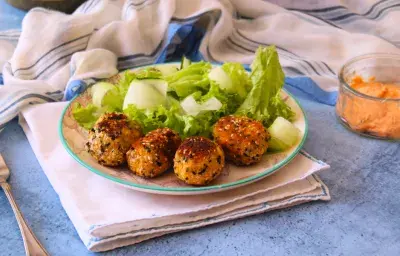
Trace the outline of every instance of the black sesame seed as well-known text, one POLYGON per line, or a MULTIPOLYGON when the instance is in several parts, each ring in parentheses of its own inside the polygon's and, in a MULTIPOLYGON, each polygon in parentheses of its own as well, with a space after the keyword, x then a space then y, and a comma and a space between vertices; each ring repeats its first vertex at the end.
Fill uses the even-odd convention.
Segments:
POLYGON ((208 166, 205 166, 198 174, 200 175, 205 173, 207 169, 208 166))

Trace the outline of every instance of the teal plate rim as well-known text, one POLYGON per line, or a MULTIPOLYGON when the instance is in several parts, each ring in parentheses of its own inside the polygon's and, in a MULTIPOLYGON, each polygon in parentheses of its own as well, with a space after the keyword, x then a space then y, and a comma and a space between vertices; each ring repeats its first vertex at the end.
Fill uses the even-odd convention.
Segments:
MULTIPOLYGON (((219 190, 244 185, 260 179, 269 175, 273 173, 290 162, 299 152, 302 148, 308 135, 308 119, 306 114, 304 110, 298 100, 289 92, 283 88, 284 91, 294 100, 301 110, 303 114, 305 122, 305 129, 303 137, 301 141, 295 150, 287 157, 281 162, 274 166, 270 169, 253 176, 237 181, 225 184, 208 186, 198 187, 172 188, 167 188, 158 186, 144 185, 139 184, 118 178, 100 171, 93 167, 89 165, 75 154, 71 149, 65 139, 63 132, 63 119, 67 110, 77 97, 81 96, 79 95, 75 96, 68 104, 64 109, 59 120, 58 127, 58 133, 62 144, 68 153, 80 164, 92 172, 96 174, 112 181, 123 185, 137 188, 143 190, 156 191, 171 192, 169 193, 178 192, 197 192, 213 190, 219 190)), ((147 66, 151 66, 169 64, 174 64, 171 62, 169 63, 146 65, 147 66)))

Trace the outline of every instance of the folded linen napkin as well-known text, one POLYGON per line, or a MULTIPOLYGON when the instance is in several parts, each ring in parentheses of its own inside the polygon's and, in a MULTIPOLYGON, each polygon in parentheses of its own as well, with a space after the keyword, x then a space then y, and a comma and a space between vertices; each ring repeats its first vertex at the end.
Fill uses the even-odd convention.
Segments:
POLYGON ((314 173, 320 170, 327 169, 328 165, 302 152, 287 165, 277 172, 258 182, 229 191, 211 194, 188 196, 178 196, 158 195, 139 192, 123 187, 93 173, 81 166, 66 152, 61 143, 57 133, 59 120, 62 110, 66 107, 66 103, 48 103, 39 105, 35 105, 25 109, 20 116, 20 123, 26 134, 36 156, 50 182, 57 193, 64 208, 70 218, 82 240, 90 251, 103 251, 140 242, 144 240, 174 232, 200 227, 211 224, 277 209, 315 200, 329 200, 330 196, 327 188, 323 183, 314 173))
POLYGON ((35 7, 24 17, 21 33, 13 31, 0 33, 0 64, 4 63, 3 74, 5 86, 0 87, 0 130, 5 123, 13 118, 24 106, 35 103, 56 101, 70 98, 84 89, 85 84, 75 81, 79 79, 107 77, 117 71, 155 62, 162 62, 185 54, 196 60, 203 59, 214 62, 233 61, 250 64, 259 45, 277 45, 281 63, 286 75, 308 77, 301 82, 287 81, 287 85, 295 88, 316 101, 332 105, 336 104, 337 74, 342 64, 353 56, 374 52, 384 52, 399 53, 400 31, 392 28, 400 21, 397 0, 355 0, 351 1, 329 0, 312 1, 274 0, 162 0, 87 0, 71 15, 35 7))

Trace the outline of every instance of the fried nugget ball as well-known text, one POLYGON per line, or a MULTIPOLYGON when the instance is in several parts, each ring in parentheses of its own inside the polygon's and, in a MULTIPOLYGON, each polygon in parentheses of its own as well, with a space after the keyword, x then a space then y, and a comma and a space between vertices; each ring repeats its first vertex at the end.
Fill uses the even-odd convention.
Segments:
POLYGON ((198 136, 199 137, 190 137, 184 140, 176 152, 174 160, 174 172, 179 179, 191 185, 206 185, 216 178, 222 173, 225 163, 225 159, 223 151, 219 145, 207 138, 198 136))
POLYGON ((162 136, 166 137, 167 141, 166 150, 167 150, 168 158, 169 156, 172 161, 177 150, 182 141, 178 133, 173 130, 169 128, 159 128, 148 133, 146 136, 162 136))
POLYGON ((139 139, 142 135, 141 129, 138 123, 133 121, 129 121, 126 115, 118 113, 106 113, 100 117, 93 127, 89 132, 88 140, 86 144, 86 149, 99 163, 105 166, 117 166, 126 162, 126 153, 129 149, 132 143, 139 139))
POLYGON ((231 115, 220 118, 214 126, 213 133, 214 140, 222 147, 225 153, 227 160, 229 160, 235 164, 240 166, 253 164, 259 162, 266 151, 268 147, 269 134, 261 122, 252 119, 244 116, 233 116, 231 115))
POLYGON ((172 167, 173 159, 175 153, 181 142, 181 140, 178 133, 168 128, 160 128, 148 133, 146 136, 140 139, 133 144, 131 149, 126 154, 129 169, 138 176, 149 178, 155 177, 163 173, 167 170, 172 167))

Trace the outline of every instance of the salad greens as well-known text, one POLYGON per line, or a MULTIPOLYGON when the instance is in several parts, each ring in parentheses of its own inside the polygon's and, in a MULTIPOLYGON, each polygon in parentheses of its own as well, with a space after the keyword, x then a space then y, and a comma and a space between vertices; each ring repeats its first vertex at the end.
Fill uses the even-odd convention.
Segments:
POLYGON ((214 80, 220 87, 228 92, 232 93, 236 93, 240 98, 244 99, 251 88, 251 82, 247 73, 242 64, 238 63, 226 63, 221 66, 213 69, 208 76, 210 80, 214 80))
POLYGON ((252 82, 252 86, 251 90, 246 98, 239 108, 236 110, 235 114, 240 115, 245 115, 260 121, 267 127, 280 115, 286 119, 290 120, 294 117, 294 113, 291 110, 281 98, 279 92, 284 83, 284 74, 280 65, 278 55, 274 47, 269 47, 267 48, 259 47, 256 53, 256 57, 251 66, 251 70, 250 78, 252 82))
POLYGON ((76 103, 74 106, 73 111, 73 116, 80 126, 85 127, 83 128, 88 129, 92 128, 95 123, 99 117, 100 115, 98 112, 98 107, 92 104, 88 104, 86 107, 82 107, 80 103, 76 103))
POLYGON ((210 82, 207 76, 212 67, 210 63, 205 62, 201 61, 203 62, 194 63, 174 73, 164 77, 165 81, 167 81, 170 92, 175 92, 179 99, 182 99, 191 94, 197 92, 208 92, 210 82))
POLYGON ((97 84, 92 87, 92 95, 97 95, 94 103, 84 107, 78 104, 73 107, 73 116, 82 127, 90 129, 101 114, 105 112, 123 112, 131 119, 140 123, 145 133, 160 127, 168 127, 177 131, 183 138, 195 135, 210 136, 213 124, 221 117, 232 114, 239 115, 245 115, 263 122, 264 126, 269 127, 279 116, 290 121, 294 118, 294 113, 290 108, 281 98, 279 93, 284 83, 284 76, 275 47, 259 47, 251 67, 250 75, 240 63, 227 63, 213 68, 211 64, 203 61, 195 63, 183 58, 182 68, 178 69, 174 66, 149 67, 136 71, 125 71, 118 83, 113 86, 104 83, 100 86, 97 84))

